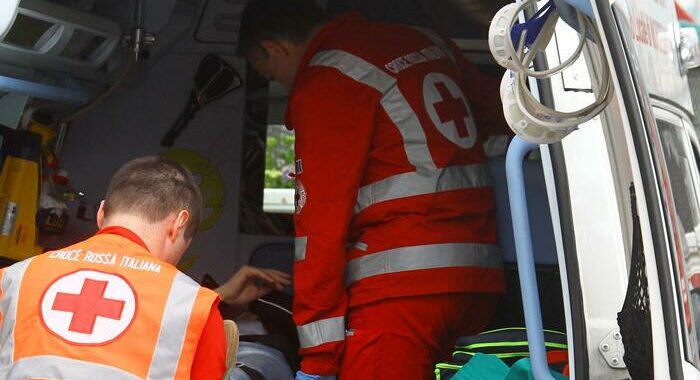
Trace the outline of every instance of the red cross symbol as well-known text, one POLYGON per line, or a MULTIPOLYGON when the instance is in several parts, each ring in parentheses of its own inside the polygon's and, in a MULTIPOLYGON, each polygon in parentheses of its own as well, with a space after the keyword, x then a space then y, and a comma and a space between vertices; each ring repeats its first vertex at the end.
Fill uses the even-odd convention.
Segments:
POLYGON ((465 138, 469 136, 469 131, 465 119, 469 117, 469 112, 462 97, 453 97, 449 90, 444 82, 435 82, 435 87, 438 91, 443 101, 433 104, 442 123, 447 123, 451 121, 455 122, 459 138, 465 138))
POLYGON ((69 331, 87 334, 92 334, 97 317, 99 316, 117 320, 121 319, 125 301, 115 300, 103 298, 108 282, 89 279, 85 279, 80 294, 57 293, 52 308, 54 310, 74 313, 69 327, 69 331))

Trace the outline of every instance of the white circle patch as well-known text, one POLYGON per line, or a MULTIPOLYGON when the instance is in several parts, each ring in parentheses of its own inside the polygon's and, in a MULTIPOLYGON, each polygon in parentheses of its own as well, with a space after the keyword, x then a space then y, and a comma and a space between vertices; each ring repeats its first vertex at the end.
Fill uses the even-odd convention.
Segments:
POLYGON ((443 136, 462 148, 469 149, 475 144, 477 135, 475 124, 470 111, 469 106, 463 93, 459 86, 447 75, 440 73, 428 73, 423 80, 423 96, 426 109, 431 120, 443 136))
POLYGON ((295 191, 295 212, 297 215, 300 214, 304 207, 307 200, 307 193, 305 188, 303 184, 299 178, 296 178, 295 191))
POLYGON ((115 339, 125 332, 131 324, 135 316, 137 303, 135 292, 130 284, 120 276, 103 272, 90 270, 81 270, 59 278, 52 283, 44 293, 41 302, 41 320, 45 327, 59 337, 70 343, 89 345, 98 345, 107 343, 115 339))

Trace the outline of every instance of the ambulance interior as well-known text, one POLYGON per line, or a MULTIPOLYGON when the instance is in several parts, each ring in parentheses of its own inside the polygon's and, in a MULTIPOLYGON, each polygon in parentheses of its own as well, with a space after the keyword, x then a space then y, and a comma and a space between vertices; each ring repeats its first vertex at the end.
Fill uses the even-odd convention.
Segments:
MULTIPOLYGON (((31 253, 62 247, 95 233, 95 213, 112 173, 129 158, 158 153, 177 160, 194 172, 204 194, 207 215, 194 242, 180 263, 180 268, 196 280, 224 281, 239 267, 246 264, 292 271, 293 255, 294 182, 288 174, 294 171, 293 133, 284 128, 285 91, 278 84, 265 81, 236 56, 237 30, 245 0, 4 0, 0 10, 0 123, 3 127, 2 159, 22 148, 41 152, 40 170, 18 174, 19 178, 2 177, 2 211, 11 200, 21 213, 32 213, 25 227, 4 232, 9 222, 3 218, 0 254, 8 264, 31 253), (217 79, 207 104, 183 117, 191 118, 170 147, 161 144, 165 135, 187 108, 196 72, 207 54, 223 59, 230 68, 215 61, 212 71, 234 70, 243 82, 237 87, 231 78, 217 79), (17 130, 27 129, 42 134, 43 142, 19 136, 17 130), (33 219, 37 230, 35 249, 31 234, 33 219)), ((508 1, 462 0, 328 0, 322 2, 332 15, 354 10, 371 19, 429 27, 452 38, 466 56, 498 84, 503 72, 489 53, 486 39, 490 19, 508 1)), ((562 286, 543 166, 537 150, 525 160, 525 174, 544 328, 566 332, 562 286)), ((476 126, 492 135, 487 141, 488 163, 497 196, 498 225, 509 288, 492 323, 492 328, 524 326, 505 176, 505 154, 511 131, 504 125, 476 126)), ((499 103, 497 87, 482 90, 499 103)), ((562 219, 561 228, 566 235, 567 223, 562 219)), ((565 207, 566 199, 559 199, 560 207, 565 207)))

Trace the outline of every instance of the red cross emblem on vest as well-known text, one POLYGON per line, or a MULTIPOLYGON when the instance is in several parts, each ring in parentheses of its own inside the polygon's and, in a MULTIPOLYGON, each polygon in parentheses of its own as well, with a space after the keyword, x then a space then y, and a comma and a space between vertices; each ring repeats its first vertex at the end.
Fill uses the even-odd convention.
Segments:
POLYGON ((121 318, 125 301, 109 299, 104 298, 104 293, 109 282, 89 279, 85 279, 80 294, 57 293, 56 297, 53 304, 52 310, 69 312, 73 314, 69 328, 69 331, 77 332, 87 334, 92 334, 97 317, 103 317, 118 320, 121 318))
POLYGON ((476 128, 465 97, 460 87, 452 78, 445 74, 434 72, 426 75, 423 81, 423 98, 426 110, 432 122, 441 134, 450 141, 462 148, 467 149, 471 148, 476 142, 476 128))
POLYGON ((466 121, 470 115, 463 98, 461 97, 454 97, 450 92, 445 82, 438 82, 434 84, 442 100, 434 104, 433 107, 435 108, 441 123, 455 122, 457 133, 460 138, 465 138, 469 136, 469 132, 466 121))
POLYGON ((115 339, 126 331, 133 321, 136 309, 136 295, 130 283, 120 275, 92 270, 82 270, 60 277, 50 284, 45 292, 41 302, 41 318, 44 326, 55 335, 69 343, 82 344, 103 344, 115 339))

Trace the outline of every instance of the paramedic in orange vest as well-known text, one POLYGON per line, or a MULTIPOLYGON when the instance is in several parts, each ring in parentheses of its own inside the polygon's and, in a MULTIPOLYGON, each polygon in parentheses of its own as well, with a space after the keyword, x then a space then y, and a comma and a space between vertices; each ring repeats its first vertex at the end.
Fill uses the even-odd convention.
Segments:
POLYGON ((297 323, 303 359, 297 379, 339 378, 343 380, 368 379, 428 379, 434 376, 432 368, 459 335, 474 333, 486 327, 504 285, 496 232, 494 191, 490 187, 483 149, 477 137, 472 111, 500 113, 499 107, 482 108, 479 89, 486 82, 451 43, 427 29, 368 21, 353 13, 330 20, 312 0, 251 0, 243 12, 238 45, 254 69, 270 80, 277 80, 290 91, 286 119, 287 127, 295 130, 296 180, 294 318, 297 323))
MULTIPOLYGON (((221 316, 216 308, 220 298, 216 292, 201 287, 174 267, 190 243, 201 215, 202 201, 200 192, 191 174, 175 162, 156 156, 136 159, 123 166, 112 179, 105 199, 99 208, 97 220, 100 229, 95 236, 69 247, 30 258, 3 269, 0 273, 0 379, 102 379, 106 380, 157 379, 222 379, 225 371, 226 340, 221 316)), ((250 302, 275 287, 282 287, 287 280, 277 272, 245 267, 218 290, 225 301, 240 305, 250 302), (261 281, 269 285, 260 289, 256 284, 261 281)))

